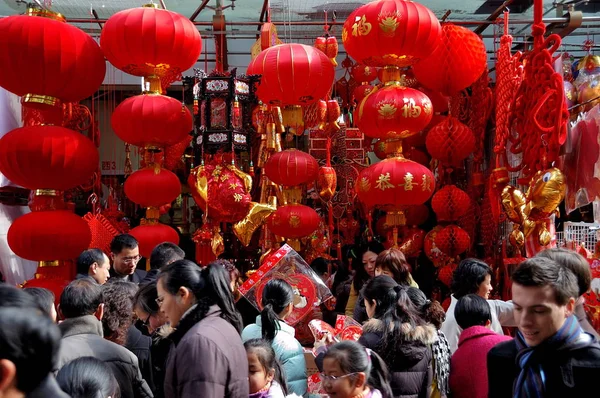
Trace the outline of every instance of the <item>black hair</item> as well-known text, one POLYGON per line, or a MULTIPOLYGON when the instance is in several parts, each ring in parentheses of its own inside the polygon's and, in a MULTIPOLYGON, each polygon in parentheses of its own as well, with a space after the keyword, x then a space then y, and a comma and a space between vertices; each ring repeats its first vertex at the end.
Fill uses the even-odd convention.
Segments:
POLYGON ((182 319, 172 336, 174 341, 178 342, 181 337, 194 325, 205 317, 211 305, 218 305, 221 311, 221 317, 226 320, 240 333, 242 329, 242 319, 235 307, 231 290, 228 273, 222 266, 210 264, 202 269, 190 260, 178 260, 161 268, 159 279, 169 293, 175 295, 181 287, 187 287, 195 297, 197 306, 192 313, 182 319))
POLYGON ((56 377, 57 382, 61 389, 72 398, 107 398, 105 397, 117 398, 121 397, 119 385, 110 367, 102 361, 93 357, 81 357, 67 363, 61 368, 56 377))
POLYGON ((310 264, 310 266, 315 273, 319 276, 321 276, 325 274, 326 273, 331 273, 331 262, 328 260, 322 257, 316 257, 310 264))
POLYGON ((420 314, 422 319, 431 324, 438 330, 440 329, 445 319, 445 311, 439 302, 435 300, 429 300, 420 289, 413 287, 407 287, 407 294, 413 304, 420 314))
POLYGON ((41 311, 43 313, 45 313, 45 309, 41 306, 38 303, 33 297, 32 295, 26 293, 22 290, 10 285, 4 284, 0 284, 0 307, 7 307, 30 308, 41 311))
POLYGON ((366 252, 370 251, 378 255, 384 250, 384 246, 380 243, 374 240, 373 240, 365 245, 361 246, 355 256, 354 253, 354 249, 352 252, 352 266, 355 271, 353 282, 352 282, 355 290, 358 294, 365 282, 371 278, 364 268, 362 261, 362 257, 366 252))
POLYGON ((115 280, 102 286, 104 301, 104 313, 101 321, 103 326, 104 338, 120 345, 124 345, 126 340, 128 328, 132 325, 133 319, 133 299, 137 291, 137 285, 131 282, 115 280))
POLYGON ((104 252, 100 249, 96 248, 92 248, 83 251, 78 257, 76 261, 76 272, 79 274, 88 275, 89 271, 89 267, 94 263, 96 263, 101 266, 105 260, 104 257, 104 252))
POLYGON ((560 305, 566 305, 570 298, 578 298, 578 286, 575 274, 568 268, 560 265, 551 259, 543 257, 534 257, 525 260, 516 268, 512 275, 512 282, 527 287, 539 287, 550 286, 555 294, 556 302, 560 305))
POLYGON ((262 334, 262 338, 272 342, 279 328, 278 322, 279 320, 279 315, 294 299, 294 293, 290 284, 282 279, 271 279, 265 284, 262 292, 261 303, 263 307, 261 312, 262 334))
POLYGON ((413 304, 407 292, 407 286, 400 285, 389 276, 381 275, 372 279, 367 283, 362 291, 365 299, 376 302, 375 315, 372 317, 379 320, 383 323, 383 330, 390 331, 383 334, 383 344, 381 352, 391 359, 406 340, 403 324, 410 324, 410 329, 427 324, 413 304))
POLYGON ((0 325, 4 325, 0 329, 0 359, 10 360, 16 366, 16 385, 17 389, 27 394, 36 389, 45 378, 49 376, 55 365, 60 345, 61 333, 57 326, 47 317, 40 314, 32 308, 2 307, 0 311, 0 325))
POLYGON ((341 370, 346 374, 356 373, 361 372, 365 373, 367 380, 367 385, 372 388, 379 390, 383 398, 392 398, 393 394, 389 383, 390 377, 387 367, 384 361, 378 354, 354 341, 348 340, 334 344, 330 347, 325 355, 324 359, 331 358, 335 360, 339 365, 341 370))
POLYGON ((451 289, 452 293, 456 299, 460 299, 463 296, 468 294, 477 293, 481 284, 485 279, 487 275, 492 276, 492 270, 490 266, 484 262, 480 260, 472 258, 466 258, 460 262, 458 266, 455 270, 452 277, 451 289))
POLYGON ((580 254, 574 251, 563 248, 551 248, 542 251, 537 254, 536 257, 544 257, 553 260, 561 266, 566 267, 571 270, 574 274, 576 276, 579 290, 579 296, 580 296, 590 291, 592 276, 589 262, 580 254))
POLYGON ((159 269, 163 266, 175 261, 185 259, 185 252, 177 245, 171 242, 164 242, 157 245, 152 251, 149 259, 150 269, 159 269))
POLYGON ((485 326, 489 320, 491 322, 491 309, 487 301, 483 298, 476 294, 468 294, 459 299, 455 307, 454 314, 457 324, 464 330, 472 326, 485 326))
POLYGON ((32 297, 40 308, 43 309, 44 314, 52 319, 52 310, 55 304, 55 296, 53 292, 47 289, 38 287, 33 287, 27 288, 27 287, 23 290, 32 297))
POLYGON ((121 234, 114 237, 110 245, 110 249, 113 254, 119 254, 124 249, 133 249, 138 247, 138 241, 132 235, 128 234, 121 234))
POLYGON ((63 316, 68 319, 82 316, 94 314, 98 308, 103 302, 103 294, 102 287, 90 278, 85 278, 72 281, 66 286, 61 295, 60 300, 60 310, 63 316))
POLYGON ((156 281, 140 285, 133 299, 133 309, 138 308, 140 309, 149 315, 153 315, 159 313, 159 307, 156 301, 158 297, 156 281))
POLYGON ((282 388, 284 396, 288 394, 288 387, 286 382, 286 378, 284 370, 281 364, 277 358, 274 350, 269 341, 262 339, 252 339, 245 342, 244 345, 246 352, 255 354, 264 370, 268 373, 269 369, 274 369, 275 372, 274 379, 282 388))

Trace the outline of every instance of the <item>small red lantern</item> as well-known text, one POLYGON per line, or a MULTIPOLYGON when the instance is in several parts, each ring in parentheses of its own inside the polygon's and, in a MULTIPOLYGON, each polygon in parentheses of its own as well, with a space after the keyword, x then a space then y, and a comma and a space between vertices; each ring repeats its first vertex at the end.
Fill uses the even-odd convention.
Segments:
POLYGON ((285 205, 278 208, 277 211, 270 216, 267 222, 269 229, 276 235, 291 239, 298 239, 309 235, 315 231, 319 225, 320 219, 315 210, 307 206, 298 204, 285 205))
POLYGON ((466 251, 470 245, 470 237, 466 231, 456 225, 449 225, 438 232, 435 238, 435 245, 444 253, 451 257, 454 257, 466 251))
POLYGON ((313 180, 317 177, 319 166, 314 157, 304 152, 294 149, 289 149, 273 154, 265 164, 264 171, 268 178, 277 184, 285 186, 294 186, 303 184, 313 180))
POLYGON ((355 64, 350 70, 350 75, 356 82, 361 83, 370 83, 378 78, 378 69, 376 68, 359 64, 355 64))
POLYGON ((449 96, 453 95, 470 86, 479 78, 487 66, 487 55, 484 43, 480 37, 472 31, 466 28, 446 23, 442 28, 442 33, 440 43, 428 56, 413 66, 414 73, 419 82, 431 89, 449 96))
POLYGON ((378 159, 382 160, 387 158, 387 155, 385 151, 386 149, 386 145, 385 141, 381 140, 380 140, 373 144, 373 151, 375 155, 378 159))
POLYGON ((356 87, 353 92, 353 98, 356 103, 356 104, 360 104, 365 97, 373 91, 375 87, 369 84, 360 84, 362 85, 356 87))
POLYGON ((152 251, 157 245, 167 241, 175 244, 179 244, 179 236, 176 230, 164 224, 157 223, 153 224, 141 225, 132 229, 129 233, 138 241, 140 254, 144 257, 149 258, 152 251))
POLYGON ((447 185, 434 194, 431 203, 432 208, 436 215, 438 221, 456 221, 466 213, 471 205, 471 200, 467 193, 453 185, 447 185))
POLYGON ((116 68, 135 76, 158 77, 164 85, 176 80, 185 71, 193 67, 201 53, 202 47, 202 40, 197 28, 189 19, 175 12, 156 8, 152 6, 124 10, 112 15, 104 25, 100 38, 100 43, 106 57, 116 68))
POLYGON ((461 163, 475 150, 475 137, 471 129, 452 116, 449 116, 429 131, 426 138, 426 146, 428 151, 432 157, 439 160, 443 163, 456 167, 460 167, 461 163))
POLYGON ((0 169, 5 176, 14 183, 29 189, 46 189, 67 190, 87 182, 97 169, 99 162, 98 150, 89 138, 81 134, 66 128, 57 126, 28 126, 15 129, 6 134, 0 141, 0 169))
POLYGON ((193 128, 192 116, 189 110, 179 101, 171 97, 160 95, 139 95, 127 99, 117 106, 111 117, 111 126, 119 138, 128 143, 141 147, 148 146, 161 147, 174 145, 184 140, 193 128))
POLYGON ((433 51, 437 45, 441 30, 439 22, 431 10, 420 4, 411 1, 397 0, 378 0, 361 6, 354 10, 345 21, 342 32, 342 39, 344 47, 348 54, 360 64, 371 66, 384 66, 393 65, 403 67, 408 66, 425 57, 433 51))
POLYGON ((359 104, 356 120, 358 128, 366 135, 373 138, 390 139, 405 138, 415 134, 426 127, 431 120, 433 113, 432 103, 425 94, 415 89, 404 87, 399 84, 389 84, 380 88, 376 88, 359 104))
POLYGON ((313 47, 295 43, 272 46, 262 51, 255 59, 251 61, 247 69, 247 74, 257 74, 262 76, 257 92, 258 97, 266 104, 281 105, 306 105, 325 97, 332 85, 335 75, 334 67, 328 57, 321 51, 313 47))
POLYGON ((12 251, 20 257, 34 261, 68 260, 76 258, 82 251, 88 248, 91 241, 91 234, 88 224, 81 218, 69 211, 62 210, 54 211, 38 211, 26 214, 16 219, 9 228, 7 235, 7 241, 12 251))
POLYGON ((177 176, 171 171, 164 169, 156 169, 151 167, 136 171, 127 178, 124 185, 125 195, 133 202, 143 207, 159 207, 166 204, 169 204, 177 198, 181 191, 181 185, 177 176))
POLYGON ((105 75, 106 67, 103 53, 92 37, 78 28, 66 23, 62 15, 44 10, 32 10, 30 15, 16 15, 0 19, 0 86, 17 95, 23 96, 25 102, 40 102, 46 104, 54 104, 57 99, 66 102, 77 102, 92 95, 102 83, 105 75))

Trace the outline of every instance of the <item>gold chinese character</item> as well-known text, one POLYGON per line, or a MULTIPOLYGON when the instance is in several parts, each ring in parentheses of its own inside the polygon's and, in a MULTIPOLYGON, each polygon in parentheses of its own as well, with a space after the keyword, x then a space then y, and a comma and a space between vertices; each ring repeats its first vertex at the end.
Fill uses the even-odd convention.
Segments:
POLYGON ((429 175, 425 174, 423 174, 421 183, 422 191, 431 191, 432 189, 432 181, 429 175))
POLYGON ((406 104, 402 107, 403 113, 403 117, 406 118, 416 118, 420 116, 422 109, 420 106, 416 105, 416 104, 413 98, 404 98, 404 103, 406 104))
POLYGON ((242 195, 238 193, 236 193, 233 195, 235 202, 240 202, 242 199, 242 195))
POLYGON ((369 34, 372 28, 372 27, 371 23, 367 22, 366 21, 366 17, 364 14, 361 18, 357 17, 356 18, 356 22, 353 24, 352 29, 353 29, 352 34, 354 36, 365 36, 369 34))
POLYGON ((404 190, 407 191, 413 190, 413 176, 411 173, 407 172, 404 177, 404 190))
POLYGON ((367 192, 371 189, 371 185, 367 177, 362 177, 359 183, 358 189, 363 192, 367 192))
POLYGON ((230 189, 234 190, 239 187, 241 186, 237 183, 231 183, 230 185, 230 189))
POLYGON ((386 175, 381 174, 378 178, 377 180, 376 187, 377 188, 383 191, 390 188, 394 188, 394 185, 389 182, 391 178, 389 173, 384 174, 386 175))
POLYGON ((378 113, 381 117, 385 119, 389 119, 393 118, 397 110, 396 106, 392 103, 388 103, 380 102, 378 105, 378 113))

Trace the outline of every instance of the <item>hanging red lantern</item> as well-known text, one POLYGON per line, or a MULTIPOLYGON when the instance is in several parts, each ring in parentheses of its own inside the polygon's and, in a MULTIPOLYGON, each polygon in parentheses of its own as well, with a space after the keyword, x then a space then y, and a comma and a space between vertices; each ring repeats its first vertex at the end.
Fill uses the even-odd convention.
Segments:
POLYGON ((62 210, 54 211, 38 211, 26 214, 16 219, 9 228, 7 235, 8 244, 13 252, 20 257, 34 261, 70 260, 75 258, 84 250, 88 248, 91 241, 91 233, 87 223, 81 218, 69 211, 62 210))
POLYGON ((92 37, 78 28, 66 23, 62 15, 45 10, 29 10, 29 15, 15 15, 0 19, 0 86, 19 96, 23 96, 23 101, 53 105, 57 99, 64 102, 77 102, 92 95, 102 83, 105 75, 106 67, 103 53, 92 37))
POLYGON ((181 185, 177 176, 169 170, 158 168, 149 167, 137 171, 130 175, 125 182, 124 186, 125 194, 131 201, 143 207, 159 207, 166 204, 169 204, 177 198, 181 192, 181 185))
POLYGON ((406 158, 418 163, 428 168, 431 161, 431 158, 425 152, 418 149, 412 148, 409 149, 405 151, 406 158))
POLYGON ((430 198, 435 189, 435 180, 432 172, 426 167, 402 157, 392 157, 381 161, 361 171, 356 182, 356 190, 359 200, 369 207, 380 206, 404 206, 422 204, 430 198))
POLYGON ((361 64, 372 66, 384 66, 393 65, 403 67, 411 65, 428 55, 434 50, 437 45, 441 30, 439 22, 431 10, 420 4, 411 1, 397 0, 378 0, 361 6, 354 10, 345 21, 342 32, 343 45, 349 56, 361 64))
POLYGON ((139 95, 127 99, 116 107, 111 117, 111 125, 116 135, 125 142, 142 147, 146 146, 161 147, 174 145, 184 140, 193 128, 192 116, 189 110, 179 101, 171 97, 160 95, 139 95))
POLYGON ((104 25, 100 37, 100 44, 109 62, 117 68, 125 72, 136 76, 155 77, 159 78, 164 86, 178 79, 181 74, 192 67, 197 61, 202 49, 202 42, 200 34, 195 25, 187 18, 177 13, 162 9, 157 9, 154 4, 146 7, 127 9, 112 15, 104 25))
POLYGON ((356 104, 360 104, 365 97, 373 91, 375 87, 369 84, 361 84, 354 89, 353 94, 353 100, 354 100, 356 104))
POLYGON ((318 49, 324 53, 331 61, 334 67, 338 65, 336 59, 338 52, 338 44, 337 40, 335 36, 329 36, 325 37, 317 37, 315 40, 314 47, 318 49))
POLYGON ((426 138, 426 146, 428 151, 433 158, 440 160, 444 164, 456 167, 460 167, 461 163, 475 150, 475 137, 471 129, 452 116, 449 116, 429 131, 426 138))
POLYGON ((97 169, 99 162, 98 150, 89 138, 81 134, 66 128, 57 126, 29 126, 15 129, 6 134, 0 141, 0 171, 10 180, 14 183, 29 189, 46 189, 67 190, 88 182, 90 178, 97 169))
POLYGON ((327 112, 327 101, 323 100, 319 100, 305 107, 303 114, 304 124, 306 128, 315 128, 321 124, 326 122, 327 112))
POLYGON ((430 99, 432 103, 435 115, 442 113, 448 112, 449 108, 449 102, 450 98, 444 95, 439 92, 421 86, 417 88, 426 94, 430 99))
POLYGON ((277 184, 285 186, 294 186, 303 184, 313 180, 317 177, 319 166, 314 157, 304 152, 294 149, 289 149, 271 155, 264 168, 265 173, 269 179, 277 184))
POLYGON ((431 201, 431 205, 433 210, 436 214, 438 221, 446 222, 451 221, 456 221, 466 213, 471 205, 471 200, 467 193, 453 185, 447 185, 434 194, 431 201))
POLYGON ((320 219, 315 210, 307 206, 298 204, 280 206, 276 212, 271 215, 267 221, 268 228, 276 235, 291 239, 298 239, 309 235, 315 231, 319 225, 320 219))
POLYGON ((425 94, 417 90, 401 86, 400 84, 389 84, 380 88, 376 88, 360 103, 356 117, 357 126, 366 136, 383 139, 402 139, 415 134, 426 127, 431 120, 433 113, 431 101, 425 94))
POLYGON ((257 90, 257 94, 261 101, 267 104, 278 105, 306 105, 325 97, 332 85, 335 75, 334 68, 328 57, 321 51, 313 47, 295 43, 272 46, 261 52, 255 59, 251 61, 247 69, 247 74, 253 74, 262 75, 261 82, 257 90))
POLYGON ((435 245, 441 251, 451 257, 454 257, 466 251, 469 247, 471 242, 468 233, 457 225, 449 225, 438 232, 435 238, 435 245))
POLYGON ((373 151, 375 155, 378 159, 382 160, 387 158, 387 155, 385 151, 386 147, 385 141, 381 140, 378 140, 377 142, 373 144, 373 151))
POLYGON ((480 77, 487 65, 487 55, 484 43, 480 37, 469 29, 451 24, 447 24, 442 27, 442 33, 440 43, 428 56, 413 66, 413 70, 416 77, 424 86, 448 96, 453 95, 468 87, 480 77))
POLYGON ((129 233, 131 235, 138 241, 140 255, 144 257, 149 258, 152 251, 157 245, 167 241, 175 244, 179 244, 179 236, 176 230, 166 225, 158 223, 141 225, 132 229, 129 233))
POLYGON ((373 67, 368 66, 359 64, 355 64, 350 70, 350 75, 356 82, 361 83, 370 83, 378 78, 378 69, 373 67))

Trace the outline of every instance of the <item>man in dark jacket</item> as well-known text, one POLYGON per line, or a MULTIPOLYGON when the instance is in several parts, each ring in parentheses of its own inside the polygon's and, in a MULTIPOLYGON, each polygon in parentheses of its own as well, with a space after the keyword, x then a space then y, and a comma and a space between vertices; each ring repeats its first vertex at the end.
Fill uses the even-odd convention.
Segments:
POLYGON ((77 273, 75 279, 80 279, 89 277, 101 285, 107 282, 110 277, 110 261, 107 255, 102 250, 95 248, 83 250, 77 259, 76 264, 76 269, 77 273))
POLYGON ((502 397, 584 397, 597 388, 597 382, 600 377, 600 346, 593 336, 583 331, 573 313, 578 292, 577 280, 572 271, 547 258, 535 257, 523 261, 512 275, 512 297, 514 305, 514 316, 519 330, 514 340, 500 343, 488 353, 489 398, 502 397))
POLYGON ((177 245, 171 242, 163 242, 155 247, 151 253, 149 261, 150 269, 141 283, 143 284, 157 281, 160 268, 175 261, 185 259, 185 252, 177 245))
POLYGON ((111 253, 111 257, 113 264, 111 271, 111 278, 118 280, 123 280, 139 284, 146 277, 146 271, 136 268, 140 259, 138 243, 134 237, 128 234, 121 234, 114 237, 110 245, 111 253))
POLYGON ((92 356, 106 363, 112 370, 121 390, 121 398, 139 398, 154 397, 146 382, 141 375, 137 359, 133 353, 119 345, 104 339, 101 320, 103 315, 102 288, 97 284, 89 279, 80 279, 72 282, 65 288, 61 296, 59 311, 65 319, 59 326, 63 336, 59 353, 57 371, 68 362, 77 358, 87 356, 92 356))

